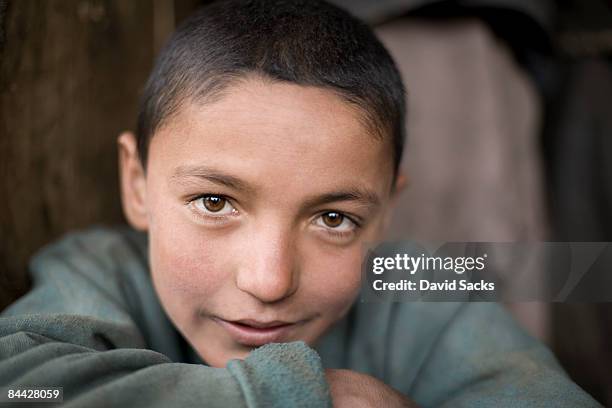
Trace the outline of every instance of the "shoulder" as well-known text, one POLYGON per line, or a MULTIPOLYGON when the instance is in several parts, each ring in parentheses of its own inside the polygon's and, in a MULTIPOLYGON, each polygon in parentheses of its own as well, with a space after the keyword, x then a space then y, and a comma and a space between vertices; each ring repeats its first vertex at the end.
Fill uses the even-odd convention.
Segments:
POLYGON ((425 373, 446 377, 444 370, 469 362, 474 370, 484 357, 499 356, 519 350, 536 349, 540 360, 554 366, 554 360, 545 347, 525 333, 502 307, 496 303, 474 302, 408 302, 386 303, 356 303, 351 339, 352 362, 359 360, 357 368, 368 372, 404 392, 412 390, 425 373))
POLYGON ((29 272, 32 282, 32 289, 27 294, 5 310, 3 314, 52 313, 73 313, 97 316, 109 316, 117 313, 113 311, 131 309, 133 300, 148 279, 148 268, 146 236, 127 227, 95 227, 85 230, 69 233, 38 251, 32 258, 29 265, 29 272))
POLYGON ((47 245, 38 251, 31 259, 31 265, 34 270, 38 266, 54 260, 58 261, 62 260, 66 262, 97 262, 99 266, 109 265, 126 261, 137 260, 147 262, 147 238, 145 233, 136 231, 126 226, 119 226, 111 227, 98 226, 66 234, 54 242, 47 245))
POLYGON ((97 226, 91 228, 66 234, 56 241, 47 245, 38 251, 30 260, 29 271, 34 287, 49 280, 73 278, 79 281, 85 280, 103 288, 113 284, 116 280, 133 279, 148 273, 147 239, 146 234, 134 230, 126 226, 106 227, 97 226))
POLYGON ((0 325, 5 332, 28 332, 71 343, 75 342, 88 347, 103 348, 111 344, 115 347, 141 348, 146 346, 149 333, 147 324, 149 320, 159 322, 163 320, 149 281, 148 264, 146 257, 146 237, 126 227, 96 227, 67 234, 38 251, 31 260, 29 270, 32 280, 32 287, 30 291, 2 311, 0 325), (154 315, 148 320, 147 309, 154 315))
POLYGON ((568 378, 552 353, 544 344, 526 333, 506 310, 499 303, 481 302, 452 303, 448 302, 392 303, 389 319, 385 375, 388 384, 412 396, 424 405, 437 405, 448 403, 457 406, 538 406, 550 403, 556 406, 598 406, 589 396, 568 378))

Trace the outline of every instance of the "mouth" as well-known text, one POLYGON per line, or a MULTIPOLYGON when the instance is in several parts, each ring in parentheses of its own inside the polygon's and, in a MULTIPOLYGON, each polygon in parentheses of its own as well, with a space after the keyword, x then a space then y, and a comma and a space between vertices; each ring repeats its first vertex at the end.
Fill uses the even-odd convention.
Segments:
POLYGON ((289 341, 290 336, 297 326, 304 321, 293 322, 273 321, 266 322, 247 319, 231 321, 222 319, 214 316, 213 320, 226 330, 227 333, 238 343, 244 346, 258 347, 268 343, 277 343, 289 341))

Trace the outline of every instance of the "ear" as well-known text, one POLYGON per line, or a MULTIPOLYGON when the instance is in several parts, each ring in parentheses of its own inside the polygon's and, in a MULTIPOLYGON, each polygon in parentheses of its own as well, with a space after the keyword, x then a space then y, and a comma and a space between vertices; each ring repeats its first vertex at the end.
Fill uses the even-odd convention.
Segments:
POLYGON ((392 189, 391 197, 392 205, 395 206, 398 198, 401 194, 408 184, 408 177, 405 173, 400 170, 396 178, 393 190, 392 189))
POLYGON ((135 228, 141 230, 148 230, 148 216, 146 202, 146 182, 145 173, 138 154, 138 150, 135 135, 131 132, 123 132, 118 138, 120 182, 122 206, 125 215, 129 223, 135 228))
POLYGON ((399 197, 408 184, 408 179, 407 175, 400 170, 396 178, 391 194, 390 199, 390 203, 384 215, 383 224, 383 231, 387 231, 399 197))

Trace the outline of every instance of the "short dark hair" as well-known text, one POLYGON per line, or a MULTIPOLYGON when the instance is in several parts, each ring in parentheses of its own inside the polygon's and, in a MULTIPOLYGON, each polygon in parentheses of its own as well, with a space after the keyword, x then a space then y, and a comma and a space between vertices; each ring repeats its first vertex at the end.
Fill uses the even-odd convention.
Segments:
POLYGON ((139 156, 146 167, 148 145, 152 136, 185 101, 205 101, 216 97, 235 80, 254 73, 275 80, 330 89, 362 111, 365 122, 378 138, 392 137, 395 176, 399 168, 404 142, 405 93, 400 75, 390 55, 368 26, 345 11, 324 1, 312 0, 224 0, 202 7, 179 26, 160 53, 144 90, 140 106, 137 135, 139 156))

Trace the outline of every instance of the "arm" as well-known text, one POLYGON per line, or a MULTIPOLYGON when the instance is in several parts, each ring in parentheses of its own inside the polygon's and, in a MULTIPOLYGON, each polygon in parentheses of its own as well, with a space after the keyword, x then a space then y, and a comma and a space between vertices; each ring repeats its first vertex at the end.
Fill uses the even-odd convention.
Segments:
POLYGON ((143 335, 142 322, 134 322, 133 315, 143 314, 125 294, 140 291, 127 279, 122 279, 118 268, 127 267, 132 275, 140 272, 131 263, 137 259, 130 244, 114 234, 103 232, 92 235, 69 238, 43 251, 30 265, 34 286, 31 292, 4 311, 0 323, 0 384, 16 387, 37 386, 63 386, 65 406, 132 406, 137 407, 204 406, 329 406, 329 396, 318 354, 301 342, 265 346, 254 351, 244 360, 232 360, 224 369, 192 364, 175 363, 166 355, 146 348, 149 339, 143 335))

